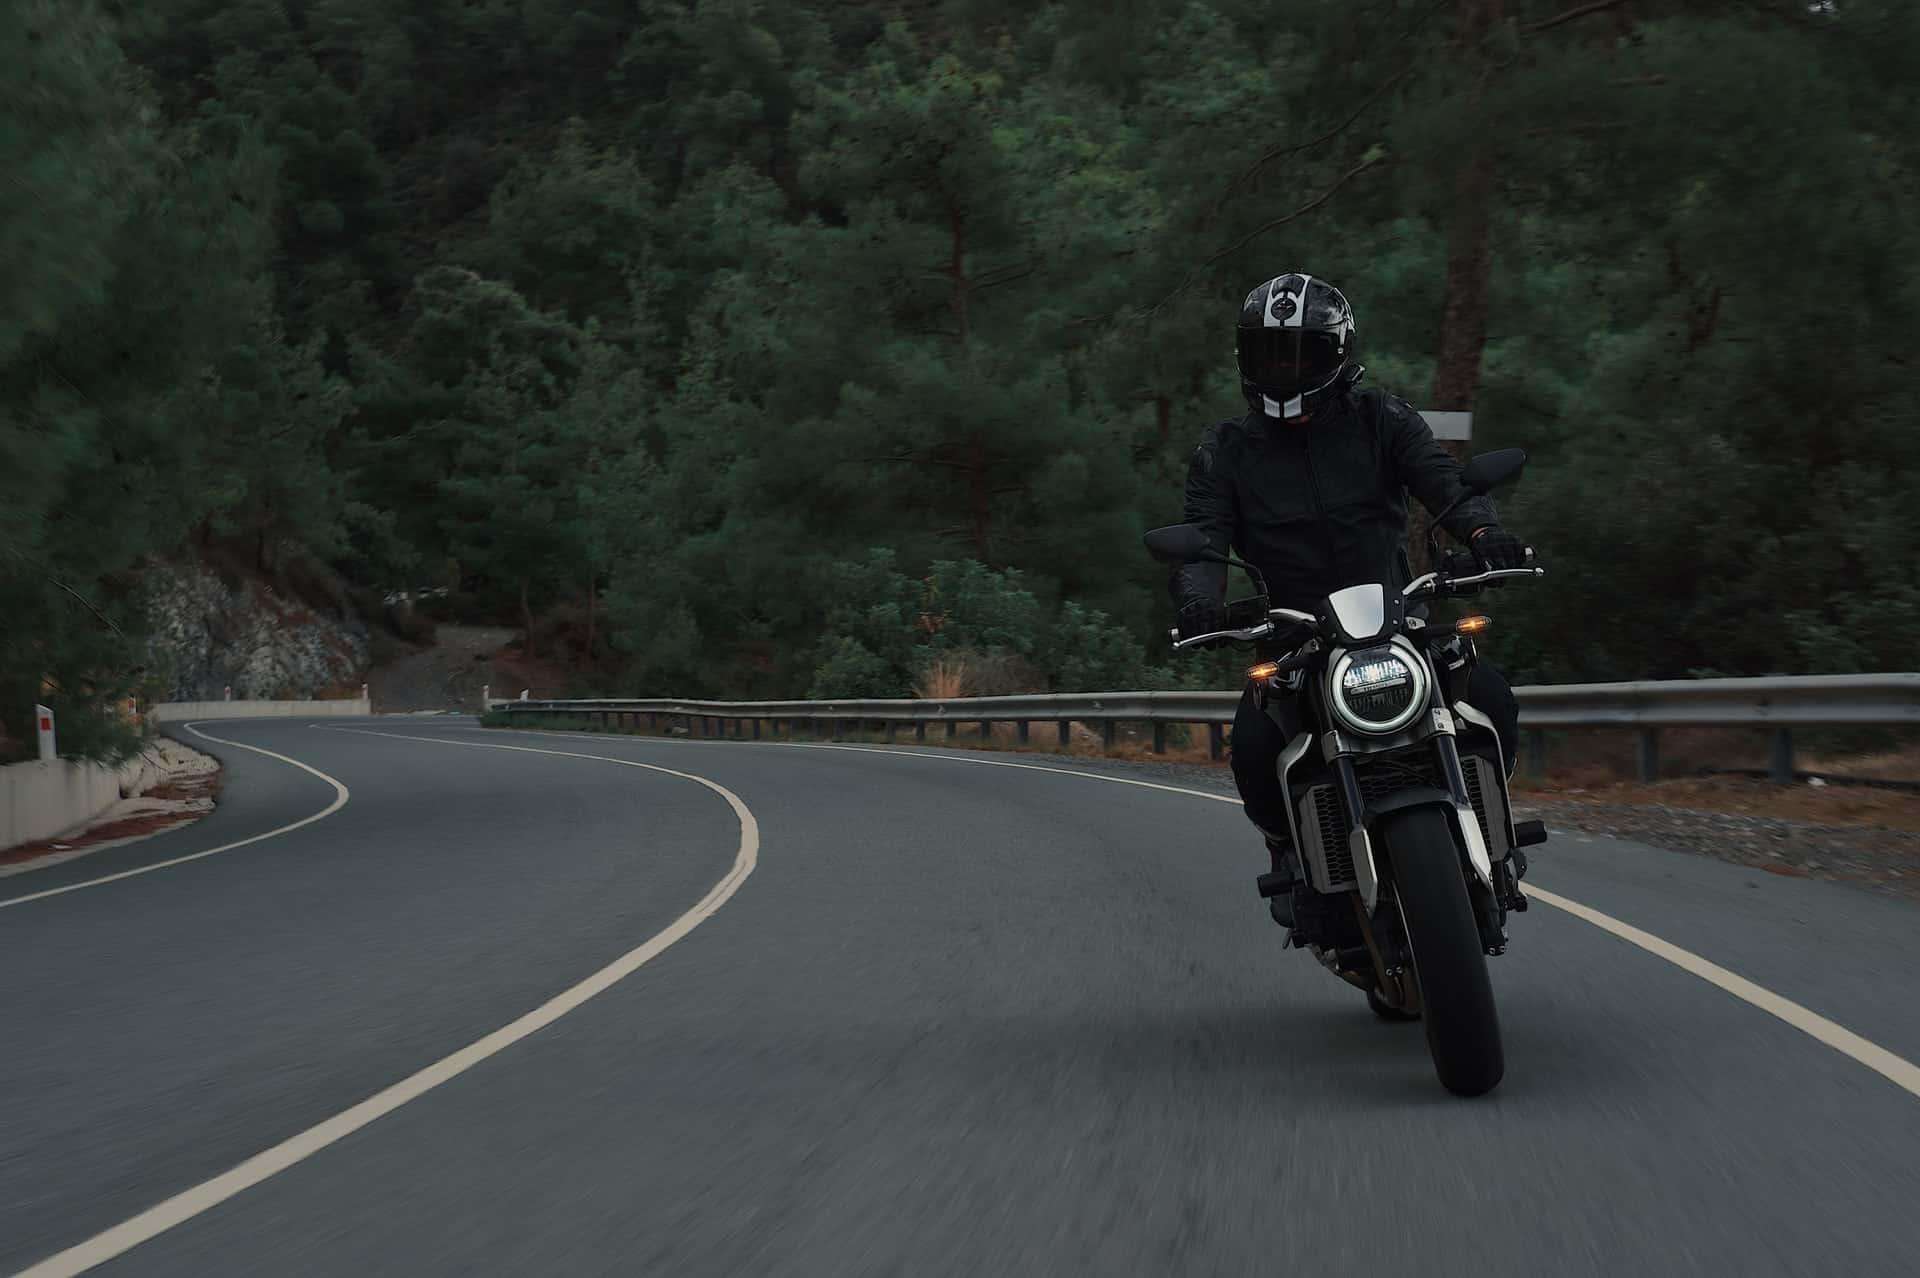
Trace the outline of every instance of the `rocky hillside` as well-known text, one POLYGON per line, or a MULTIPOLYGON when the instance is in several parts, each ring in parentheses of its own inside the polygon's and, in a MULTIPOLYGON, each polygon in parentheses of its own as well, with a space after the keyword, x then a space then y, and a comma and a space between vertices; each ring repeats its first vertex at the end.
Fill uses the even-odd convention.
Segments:
POLYGON ((151 564, 147 572, 150 660, 165 682, 167 700, 218 700, 228 686, 236 699, 309 698, 358 689, 370 661, 367 625, 354 615, 289 597, 254 578, 221 574, 203 563, 189 562, 151 564))

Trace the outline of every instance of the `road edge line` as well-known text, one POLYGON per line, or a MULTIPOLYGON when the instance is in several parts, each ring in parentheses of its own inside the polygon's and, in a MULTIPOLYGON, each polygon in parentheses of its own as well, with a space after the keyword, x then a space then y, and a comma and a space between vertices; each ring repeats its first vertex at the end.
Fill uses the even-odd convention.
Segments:
POLYGON ((16 1273, 15 1278, 70 1278, 117 1257, 290 1168, 548 1026, 632 974, 686 936, 732 898, 757 866, 760 842, 758 822, 744 802, 728 788, 698 775, 632 760, 496 743, 452 741, 438 738, 336 728, 332 730, 457 746, 498 749, 596 760, 661 773, 700 784, 724 798, 740 823, 740 841, 731 869, 697 903, 644 942, 504 1026, 418 1070, 352 1106, 252 1156, 223 1173, 175 1195, 125 1221, 16 1273))
POLYGON ((287 833, 330 816, 350 800, 350 791, 344 783, 297 759, 260 747, 219 737, 200 731, 196 724, 205 720, 182 724, 186 730, 206 740, 260 754, 291 765, 315 776, 333 787, 336 793, 333 802, 320 811, 280 827, 210 849, 59 887, 0 900, 0 910, 130 878, 213 856, 287 833))

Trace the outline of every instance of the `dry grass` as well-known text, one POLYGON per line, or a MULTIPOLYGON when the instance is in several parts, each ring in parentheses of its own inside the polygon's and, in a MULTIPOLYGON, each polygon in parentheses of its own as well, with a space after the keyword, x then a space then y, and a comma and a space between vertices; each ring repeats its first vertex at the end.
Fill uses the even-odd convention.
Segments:
POLYGON ((955 699, 971 695, 975 681, 965 654, 953 653, 939 656, 930 661, 922 671, 915 690, 920 698, 930 700, 955 699))

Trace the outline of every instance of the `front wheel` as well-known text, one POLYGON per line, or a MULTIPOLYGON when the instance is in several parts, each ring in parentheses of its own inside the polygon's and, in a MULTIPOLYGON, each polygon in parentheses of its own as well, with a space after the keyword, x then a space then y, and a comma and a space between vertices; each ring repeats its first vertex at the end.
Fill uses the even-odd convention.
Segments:
POLYGON ((1463 1096, 1482 1095, 1498 1084, 1504 1073, 1504 1054, 1482 939, 1475 920, 1451 823, 1444 812, 1427 806, 1391 814, 1380 829, 1394 877, 1396 895, 1421 995, 1427 1040, 1438 1077, 1446 1089, 1463 1096))
POLYGON ((1407 1022, 1422 1019, 1419 1011, 1395 1006, 1385 1001, 1376 990, 1369 990, 1366 994, 1368 1005, 1375 1015, 1383 1021, 1392 1022, 1407 1022))

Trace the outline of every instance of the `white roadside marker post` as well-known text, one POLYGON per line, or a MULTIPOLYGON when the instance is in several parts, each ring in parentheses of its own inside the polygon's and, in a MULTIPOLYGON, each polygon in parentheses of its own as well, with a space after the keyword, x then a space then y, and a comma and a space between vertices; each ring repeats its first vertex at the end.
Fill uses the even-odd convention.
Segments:
POLYGON ((44 762, 53 762, 57 757, 54 714, 46 705, 35 704, 34 710, 36 719, 38 740, 38 758, 44 762))
POLYGON ((1421 410, 1420 414, 1438 440, 1463 443, 1471 441, 1472 412, 1427 410, 1421 410))

